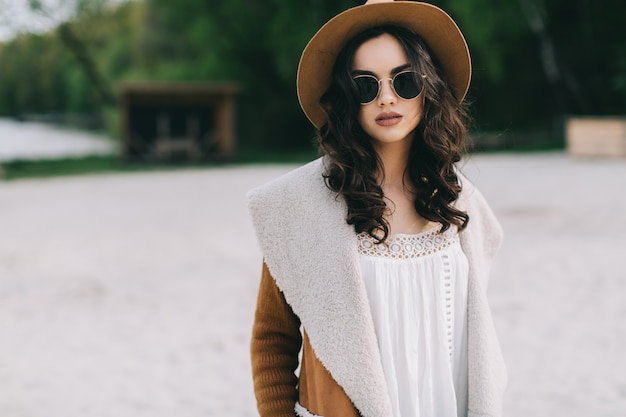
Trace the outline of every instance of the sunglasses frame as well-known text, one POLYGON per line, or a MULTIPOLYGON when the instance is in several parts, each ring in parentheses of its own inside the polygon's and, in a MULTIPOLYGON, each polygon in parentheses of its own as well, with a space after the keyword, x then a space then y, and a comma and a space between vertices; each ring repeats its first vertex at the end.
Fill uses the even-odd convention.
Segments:
POLYGON ((411 100, 416 98, 420 96, 424 90, 424 84, 422 83, 421 89, 417 95, 410 98, 406 98, 400 95, 396 90, 394 86, 394 82, 396 78, 400 75, 408 73, 414 74, 416 76, 421 76, 422 80, 426 78, 425 74, 420 75, 417 71, 405 70, 407 71, 402 71, 396 74, 390 78, 388 77, 379 79, 375 76, 371 74, 362 74, 351 77, 354 82, 358 78, 371 78, 377 81, 378 85, 378 89, 376 94, 374 98, 367 102, 359 102, 363 105, 369 104, 373 102, 377 99, 380 94, 381 88, 381 82, 385 80, 389 80, 392 90, 396 96, 402 99, 407 100, 411 100))

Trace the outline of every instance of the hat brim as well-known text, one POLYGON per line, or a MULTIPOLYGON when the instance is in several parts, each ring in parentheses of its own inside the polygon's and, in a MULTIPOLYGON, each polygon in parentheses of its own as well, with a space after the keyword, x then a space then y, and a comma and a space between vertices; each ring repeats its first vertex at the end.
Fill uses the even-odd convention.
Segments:
POLYGON ((459 28, 449 15, 439 8, 430 4, 410 1, 391 1, 363 5, 346 10, 327 22, 312 38, 303 51, 298 68, 297 79, 297 89, 299 102, 305 114, 315 127, 319 129, 326 123, 326 117, 319 104, 320 99, 331 84, 333 66, 339 53, 350 39, 367 29, 383 25, 392 25, 404 27, 419 35, 429 47, 442 67, 445 77, 454 90, 459 101, 463 100, 469 87, 471 76, 471 60, 466 42, 459 28))

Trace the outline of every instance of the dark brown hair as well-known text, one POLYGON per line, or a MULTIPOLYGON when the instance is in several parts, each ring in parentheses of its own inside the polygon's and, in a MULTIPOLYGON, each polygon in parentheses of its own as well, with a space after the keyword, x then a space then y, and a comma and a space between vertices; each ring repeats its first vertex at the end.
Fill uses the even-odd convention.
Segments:
POLYGON ((421 119, 412 143, 406 169, 407 177, 415 196, 414 205, 418 214, 428 220, 441 223, 443 232, 453 224, 461 230, 467 225, 470 217, 466 213, 455 208, 453 204, 462 189, 455 170, 455 163, 459 161, 465 146, 467 113, 445 79, 438 63, 420 37, 405 28, 393 26, 381 26, 364 31, 349 41, 338 56, 333 69, 333 77, 331 85, 320 101, 328 121, 318 132, 320 153, 327 156, 328 162, 325 177, 327 186, 345 199, 348 208, 347 223, 354 225, 356 232, 366 232, 382 243, 389 235, 389 226, 384 217, 387 207, 382 189, 376 178, 377 173, 382 172, 382 163, 373 147, 371 138, 365 133, 358 121, 360 106, 355 85, 351 75, 353 58, 357 49, 365 42, 387 33, 399 41, 414 71, 426 75, 424 90, 425 100, 421 119))

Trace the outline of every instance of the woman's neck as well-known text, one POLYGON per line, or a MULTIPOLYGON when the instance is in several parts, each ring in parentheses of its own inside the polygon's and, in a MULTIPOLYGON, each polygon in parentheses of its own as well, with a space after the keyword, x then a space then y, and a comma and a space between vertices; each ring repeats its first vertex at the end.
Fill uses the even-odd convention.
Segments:
POLYGON ((403 188, 406 171, 411 141, 408 140, 399 142, 380 144, 375 148, 382 163, 381 167, 382 171, 379 176, 379 181, 383 188, 389 187, 398 188, 403 188))
POLYGON ((382 171, 379 176, 379 182, 386 200, 388 209, 385 216, 390 228, 390 234, 418 233, 434 227, 435 223, 429 221, 418 214, 414 205, 414 191, 410 182, 405 180, 411 143, 411 139, 397 142, 391 143, 377 143, 376 150, 382 163, 382 171))

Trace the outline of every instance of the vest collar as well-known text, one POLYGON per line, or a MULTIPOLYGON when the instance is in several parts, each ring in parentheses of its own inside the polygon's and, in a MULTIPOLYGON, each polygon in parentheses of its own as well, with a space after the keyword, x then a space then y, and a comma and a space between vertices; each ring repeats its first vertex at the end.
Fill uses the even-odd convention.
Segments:
POLYGON ((323 159, 318 159, 270 183, 251 191, 248 195, 251 214, 266 264, 288 303, 299 317, 317 357, 345 392, 364 417, 392 417, 392 411, 384 376, 366 290, 361 278, 361 271, 354 228, 345 221, 347 209, 343 200, 326 187, 323 176, 323 159))

